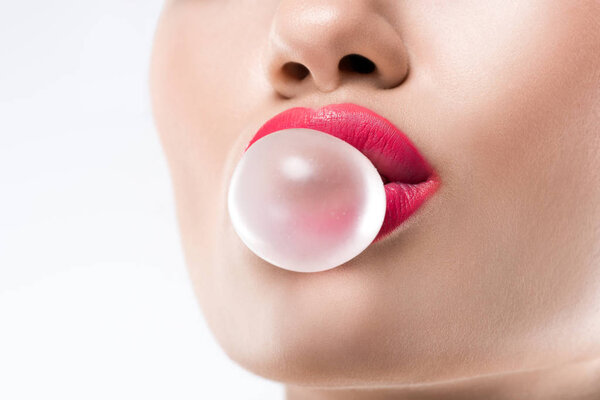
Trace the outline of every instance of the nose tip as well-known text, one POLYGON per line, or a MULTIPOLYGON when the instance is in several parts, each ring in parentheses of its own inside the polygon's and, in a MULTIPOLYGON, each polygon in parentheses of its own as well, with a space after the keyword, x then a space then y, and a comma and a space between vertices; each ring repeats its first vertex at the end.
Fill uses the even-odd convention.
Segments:
POLYGON ((285 97, 290 98, 311 90, 330 92, 338 88, 341 84, 354 80, 363 80, 380 89, 388 89, 400 85, 407 77, 409 66, 407 53, 402 39, 393 25, 386 17, 380 0, 302 0, 282 0, 273 19, 264 56, 267 77, 274 90, 285 97))

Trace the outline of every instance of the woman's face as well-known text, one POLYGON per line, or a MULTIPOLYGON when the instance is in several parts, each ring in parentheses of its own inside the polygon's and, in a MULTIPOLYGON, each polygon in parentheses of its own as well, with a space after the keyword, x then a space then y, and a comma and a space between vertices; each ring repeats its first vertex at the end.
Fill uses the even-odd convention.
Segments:
POLYGON ((265 0, 168 0, 157 29, 151 68, 151 85, 154 115, 171 171, 184 250, 197 296, 212 332, 229 357, 252 372, 281 382, 325 386, 393 384, 431 381, 544 366, 600 353, 600 5, 598 1, 530 1, 265 0), (404 131, 441 178, 437 192, 397 231, 338 268, 316 273, 297 273, 275 267, 252 253, 235 233, 225 206, 229 179, 249 140, 266 120, 291 107, 318 107, 338 103, 356 103, 383 116, 404 131), (353 52, 374 62, 376 71, 364 74, 337 67, 341 58, 353 52), (302 64, 310 74, 304 78, 283 66, 289 62, 302 64))

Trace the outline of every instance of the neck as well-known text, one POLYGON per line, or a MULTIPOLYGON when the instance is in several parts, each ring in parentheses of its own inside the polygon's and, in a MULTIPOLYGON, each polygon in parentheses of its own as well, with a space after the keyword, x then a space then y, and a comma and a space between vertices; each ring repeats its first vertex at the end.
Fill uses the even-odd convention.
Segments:
POLYGON ((521 399, 538 400, 577 400, 600 399, 600 358, 596 359, 547 368, 481 376, 442 382, 419 384, 402 385, 386 388, 377 387, 366 389, 328 388, 319 388, 304 386, 286 385, 286 400, 401 400, 405 399, 418 400, 440 399, 449 400, 467 399, 478 400, 482 399, 509 400, 521 399))

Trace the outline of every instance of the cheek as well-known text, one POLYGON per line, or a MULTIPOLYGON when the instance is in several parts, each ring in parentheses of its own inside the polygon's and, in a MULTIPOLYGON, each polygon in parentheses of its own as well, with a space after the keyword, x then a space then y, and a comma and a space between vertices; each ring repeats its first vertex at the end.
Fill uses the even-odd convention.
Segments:
POLYGON ((430 17, 441 23, 414 27, 412 39, 417 71, 421 70, 421 86, 431 94, 439 123, 445 133, 436 139, 440 148, 457 150, 442 152, 440 163, 448 166, 450 178, 456 177, 455 185, 479 191, 474 196, 494 197, 496 203, 491 210, 523 208, 526 219, 556 224, 559 218, 572 218, 572 208, 580 204, 578 200, 590 197, 590 171, 598 165, 598 109, 600 94, 600 31, 593 28, 599 24, 591 17, 600 13, 596 2, 582 2, 580 7, 572 7, 566 2, 549 3, 537 1, 500 3, 494 7, 464 0, 461 7, 440 4, 430 17), (478 187, 471 186, 468 182, 477 182, 478 187))
POLYGON ((469 169, 490 195, 496 195, 500 206, 503 198, 507 200, 511 209, 522 206, 525 219, 531 223, 566 227, 589 217, 590 206, 598 202, 581 203, 585 199, 590 199, 590 177, 597 180, 598 176, 589 174, 598 164, 597 130, 600 83, 597 79, 600 62, 600 34, 593 38, 588 34, 590 30, 579 25, 586 19, 584 15, 572 16, 568 19, 549 6, 541 24, 535 14, 523 21, 528 30, 520 32, 515 26, 516 33, 524 36, 520 39, 509 34, 511 47, 501 46, 496 54, 470 49, 481 68, 470 72, 469 76, 457 74, 455 82, 465 82, 464 98, 460 101, 468 111, 461 123, 469 134, 457 136, 473 164, 469 169))
POLYGON ((551 308, 570 307, 576 300, 572 293, 583 293, 588 275, 565 270, 564 265, 591 266, 586 257, 593 253, 598 229, 591 221, 600 221, 600 149, 598 138, 600 95, 600 35, 590 29, 585 10, 561 10, 554 5, 541 8, 531 1, 525 13, 501 23, 461 20, 442 41, 430 39, 421 82, 433 99, 432 107, 439 110, 436 117, 440 135, 436 140, 440 149, 440 164, 447 166, 445 184, 460 202, 452 219, 457 236, 471 232, 473 254, 480 249, 497 250, 497 258, 485 256, 492 266, 500 267, 494 289, 498 295, 510 292, 512 298, 495 301, 520 304, 519 311, 530 309, 531 315, 541 317, 542 308, 529 300, 533 290, 551 306, 542 312, 552 316, 551 308))
POLYGON ((177 210, 184 244, 190 242, 189 248, 204 253, 205 249, 212 248, 215 227, 218 223, 218 212, 223 208, 220 203, 225 167, 230 153, 251 118, 252 108, 246 97, 238 94, 250 91, 245 65, 253 59, 253 51, 249 44, 258 42, 250 39, 256 32, 247 25, 234 23, 236 16, 225 12, 227 8, 211 3, 201 4, 192 2, 177 3, 163 13, 156 32, 151 65, 151 86, 154 117, 169 164, 177 203, 177 210), (235 31, 235 26, 246 27, 245 41, 240 41, 241 33, 235 31))

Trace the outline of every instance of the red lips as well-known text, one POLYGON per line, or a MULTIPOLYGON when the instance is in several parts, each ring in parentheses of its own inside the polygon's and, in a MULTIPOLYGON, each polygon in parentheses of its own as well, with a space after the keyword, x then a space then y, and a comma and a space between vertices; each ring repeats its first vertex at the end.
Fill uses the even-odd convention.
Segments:
POLYGON ((346 141, 368 157, 384 179, 387 204, 384 222, 374 242, 389 234, 418 209, 437 189, 440 183, 439 177, 406 136, 406 135, 385 118, 366 108, 350 103, 330 105, 317 109, 298 107, 287 110, 275 116, 262 126, 248 144, 246 150, 257 140, 270 133, 289 128, 304 128, 315 129, 332 135, 346 141))

